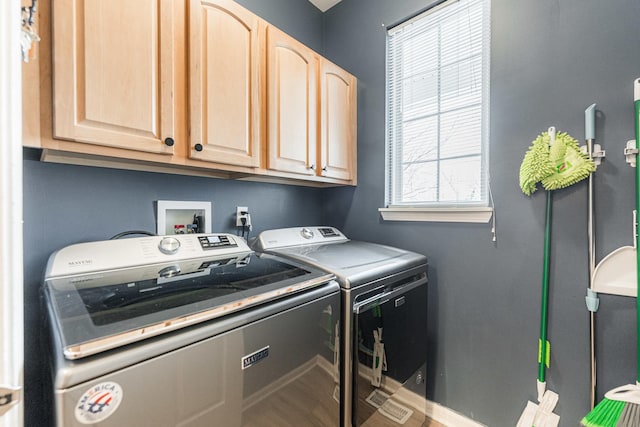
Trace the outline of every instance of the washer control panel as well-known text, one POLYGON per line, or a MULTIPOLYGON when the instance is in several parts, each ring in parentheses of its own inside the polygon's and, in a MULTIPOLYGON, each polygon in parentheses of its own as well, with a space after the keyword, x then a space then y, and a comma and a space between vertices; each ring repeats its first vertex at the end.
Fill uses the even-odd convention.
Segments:
POLYGON ((198 239, 203 250, 219 249, 226 247, 237 247, 236 241, 231 241, 227 235, 219 234, 217 235, 206 235, 198 236, 198 239))
POLYGON ((92 242, 80 243, 62 248, 50 256, 45 274, 45 278, 55 277, 139 266, 153 264, 209 257, 227 257, 238 256, 251 251, 244 240, 230 234, 218 233, 214 234, 182 234, 167 236, 156 236, 120 239, 92 242))
POLYGON ((341 233, 336 229, 331 227, 318 227, 318 231, 324 238, 337 237, 341 237, 341 233))

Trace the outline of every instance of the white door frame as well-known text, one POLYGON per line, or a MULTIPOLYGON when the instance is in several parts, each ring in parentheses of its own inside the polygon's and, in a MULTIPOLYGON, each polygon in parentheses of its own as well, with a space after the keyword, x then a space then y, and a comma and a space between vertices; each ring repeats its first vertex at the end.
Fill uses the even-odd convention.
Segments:
POLYGON ((0 427, 23 427, 23 401, 21 397, 23 385, 24 355, 23 342, 23 271, 22 190, 22 97, 20 36, 21 0, 1 0, 0 5, 0 406, 0 427), (8 388, 21 390, 13 395, 7 393, 8 388))

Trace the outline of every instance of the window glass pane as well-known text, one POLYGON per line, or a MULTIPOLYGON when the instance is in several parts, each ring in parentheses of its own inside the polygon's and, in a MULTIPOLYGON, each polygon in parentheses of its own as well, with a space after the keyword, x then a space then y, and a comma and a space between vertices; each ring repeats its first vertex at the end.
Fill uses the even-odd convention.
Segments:
POLYGON ((438 74, 436 69, 431 71, 422 73, 408 78, 403 81, 402 102, 403 100, 403 118, 407 120, 425 116, 426 115, 438 113, 438 74))
POLYGON ((479 55, 482 50, 482 2, 475 2, 475 4, 467 7, 461 4, 458 13, 446 19, 442 23, 441 34, 442 56, 441 62, 443 66, 469 57, 473 55, 479 55))
POLYGON ((445 158, 465 156, 472 154, 480 154, 482 145, 481 142, 481 110, 480 105, 466 109, 458 110, 441 115, 440 136, 440 157, 445 158))
POLYGON ((422 28, 421 31, 416 31, 412 33, 410 37, 403 37, 401 44, 401 54, 403 59, 401 63, 403 74, 408 77, 438 69, 438 34, 439 32, 437 28, 430 29, 422 28))
POLYGON ((437 125, 438 123, 437 116, 422 119, 410 121, 403 125, 402 145, 403 149, 402 161, 403 163, 429 160, 433 160, 437 158, 438 140, 437 136, 438 132, 437 125))
POLYGON ((404 165, 402 177, 402 202, 420 202, 426 200, 435 200, 437 197, 437 162, 428 162, 426 163, 404 165))
POLYGON ((443 67, 441 71, 441 83, 440 87, 441 99, 441 111, 445 111, 473 104, 478 104, 481 102, 482 90, 482 60, 481 56, 474 56, 474 57, 443 67))
POLYGON ((440 182, 439 201, 444 203, 481 201, 481 165, 480 156, 476 157, 446 160, 440 161, 440 182))
POLYGON ((430 29, 423 28, 412 32, 410 37, 404 37, 400 45, 402 84, 402 111, 404 119, 410 119, 437 112, 438 80, 438 28, 430 29))

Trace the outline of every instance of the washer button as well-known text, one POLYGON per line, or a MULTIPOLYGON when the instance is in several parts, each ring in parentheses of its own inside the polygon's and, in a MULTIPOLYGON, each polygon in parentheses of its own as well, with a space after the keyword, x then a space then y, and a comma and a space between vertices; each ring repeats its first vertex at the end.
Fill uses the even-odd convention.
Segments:
POLYGON ((310 239, 314 237, 314 235, 313 231, 307 228, 303 228, 301 231, 301 233, 302 237, 306 239, 310 239))
POLYGON ((180 241, 173 237, 163 237, 158 246, 159 250, 163 253, 169 255, 175 254, 179 250, 180 246, 180 241))

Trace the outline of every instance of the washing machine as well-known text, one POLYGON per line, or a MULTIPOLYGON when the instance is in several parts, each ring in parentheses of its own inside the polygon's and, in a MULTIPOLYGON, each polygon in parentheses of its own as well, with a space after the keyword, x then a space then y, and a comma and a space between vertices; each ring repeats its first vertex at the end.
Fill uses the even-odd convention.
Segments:
POLYGON ((172 236, 152 236, 83 243, 68 246, 52 254, 47 265, 43 289, 50 323, 52 346, 51 354, 55 423, 59 427, 90 425, 104 427, 141 426, 229 427, 238 426, 339 426, 339 398, 334 395, 337 373, 334 361, 337 353, 335 333, 340 315, 339 287, 332 274, 317 268, 271 255, 253 253, 241 238, 230 234, 188 234, 172 236))
POLYGON ((339 332, 340 340, 341 426, 400 425, 412 420, 411 425, 422 425, 426 417, 427 313, 427 259, 424 255, 394 247, 349 239, 338 229, 328 226, 308 226, 262 231, 252 242, 251 247, 258 252, 273 254, 323 270, 336 276, 341 288, 342 312, 339 332))

